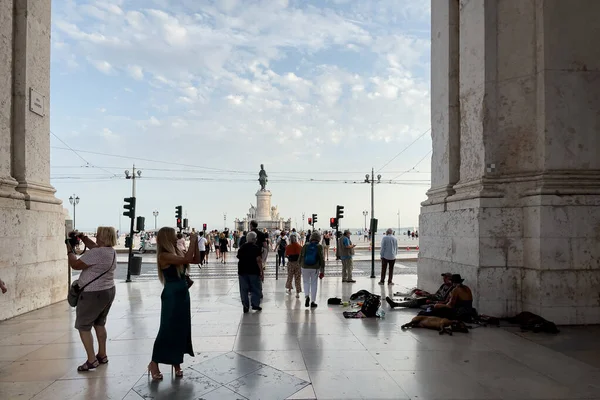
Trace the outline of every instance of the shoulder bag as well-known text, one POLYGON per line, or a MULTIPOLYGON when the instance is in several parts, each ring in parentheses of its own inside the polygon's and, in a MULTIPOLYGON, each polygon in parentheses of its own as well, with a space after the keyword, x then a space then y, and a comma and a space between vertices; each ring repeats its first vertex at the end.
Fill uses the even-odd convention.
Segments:
POLYGON ((80 289, 78 280, 73 281, 69 289, 68 293, 67 300, 70 306, 75 307, 77 306, 79 297, 86 287, 107 273, 112 269, 112 265, 115 263, 116 259, 116 250, 113 259, 113 261, 108 269, 104 272, 92 280, 82 287, 80 289))

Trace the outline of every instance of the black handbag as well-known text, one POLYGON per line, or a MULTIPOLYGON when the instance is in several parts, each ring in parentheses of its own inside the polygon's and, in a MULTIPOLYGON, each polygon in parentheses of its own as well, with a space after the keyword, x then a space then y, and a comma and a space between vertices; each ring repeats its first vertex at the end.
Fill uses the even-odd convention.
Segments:
POLYGON ((80 289, 78 280, 73 281, 69 289, 68 293, 67 300, 70 306, 75 307, 77 306, 79 297, 86 287, 107 273, 112 269, 112 265, 116 262, 116 252, 115 250, 113 261, 108 269, 104 272, 92 280, 82 287, 80 289))

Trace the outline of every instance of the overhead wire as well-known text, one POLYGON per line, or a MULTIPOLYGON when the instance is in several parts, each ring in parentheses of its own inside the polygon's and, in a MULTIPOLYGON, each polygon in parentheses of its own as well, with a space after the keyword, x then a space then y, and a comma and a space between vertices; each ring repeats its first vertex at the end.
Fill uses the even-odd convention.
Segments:
POLYGON ((432 150, 431 150, 421 159, 410 169, 399 174, 393 178, 391 179, 394 180, 398 178, 407 173, 409 173, 413 170, 422 162, 432 153, 432 150))
POLYGON ((51 134, 62 143, 66 146, 67 146, 67 149, 71 151, 78 156, 81 160, 85 162, 87 167, 97 168, 106 172, 116 177, 116 174, 112 173, 109 171, 100 167, 98 167, 92 164, 82 156, 79 153, 79 152, 74 149, 57 135, 54 132, 50 131, 51 134))
POLYGON ((412 142, 393 157, 385 164, 379 169, 375 172, 379 172, 381 171, 388 165, 407 150, 420 139, 432 129, 428 128, 427 130, 420 135, 412 142))

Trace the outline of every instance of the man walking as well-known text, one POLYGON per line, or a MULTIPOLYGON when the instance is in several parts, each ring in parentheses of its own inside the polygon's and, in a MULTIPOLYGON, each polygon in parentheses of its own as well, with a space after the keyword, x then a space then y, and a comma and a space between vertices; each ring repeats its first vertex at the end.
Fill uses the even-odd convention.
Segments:
MULTIPOLYGON (((268 246, 267 235, 259 230, 258 229, 258 225, 257 221, 253 220, 250 222, 251 232, 256 233, 256 244, 261 250, 262 257, 263 261, 263 265, 265 264, 267 259, 268 253, 268 246)), ((246 241, 248 241, 248 235, 246 235, 246 241)))
POLYGON ((340 250, 340 258, 342 262, 342 282, 355 283, 356 281, 352 279, 354 247, 355 249, 356 245, 352 244, 350 238, 351 234, 350 230, 345 230, 342 237, 338 243, 338 247, 340 250))
POLYGON ((205 262, 205 258, 207 258, 206 248, 207 242, 206 238, 204 236, 204 232, 200 231, 198 235, 198 250, 200 253, 200 262, 198 265, 201 269, 201 267, 205 262))
POLYGON ((257 234, 254 232, 249 232, 246 237, 246 243, 239 248, 237 256, 238 260, 238 267, 239 285, 241 301, 243 305, 243 312, 247 313, 251 304, 253 310, 257 311, 261 311, 260 303, 262 296, 262 283, 264 280, 264 274, 262 266, 262 253, 261 248, 257 246, 257 234), (250 291, 251 303, 249 305, 249 293, 250 291))
POLYGON ((388 285, 393 285, 393 271, 396 259, 397 252, 398 246, 397 239, 393 236, 393 232, 391 228, 386 230, 386 235, 382 238, 381 245, 380 254, 382 263, 381 280, 379 281, 379 285, 384 285, 385 283, 386 269, 389 264, 389 272, 388 285))

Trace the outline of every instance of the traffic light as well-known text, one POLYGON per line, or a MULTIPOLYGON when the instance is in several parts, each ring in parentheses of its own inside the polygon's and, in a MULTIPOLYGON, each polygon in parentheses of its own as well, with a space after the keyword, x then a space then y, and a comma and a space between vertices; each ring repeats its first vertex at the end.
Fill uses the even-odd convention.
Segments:
POLYGON ((312 225, 312 219, 310 216, 308 219, 308 224, 311 225, 312 225))
POLYGON ((138 216, 136 220, 136 225, 138 233, 139 232, 144 231, 145 225, 145 217, 141 216, 138 216))
POLYGON ((344 217, 344 206, 337 205, 336 208, 336 220, 338 220, 344 217))
POLYGON ((135 211, 136 199, 135 197, 131 197, 129 198, 124 198, 125 203, 124 208, 127 211, 123 212, 123 215, 128 217, 132 219, 135 217, 135 211))
POLYGON ((313 227, 314 229, 314 225, 317 221, 317 214, 312 214, 312 221, 313 227))
POLYGON ((182 206, 177 206, 176 209, 176 216, 177 228, 182 228, 182 206))
POLYGON ((188 228, 188 219, 186 218, 184 219, 183 220, 183 228, 186 229, 188 228))
POLYGON ((203 231, 206 231, 207 229, 207 225, 205 222, 203 225, 203 231))
POLYGON ((330 218, 330 226, 331 228, 335 228, 337 226, 337 222, 336 218, 330 218))

